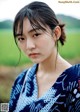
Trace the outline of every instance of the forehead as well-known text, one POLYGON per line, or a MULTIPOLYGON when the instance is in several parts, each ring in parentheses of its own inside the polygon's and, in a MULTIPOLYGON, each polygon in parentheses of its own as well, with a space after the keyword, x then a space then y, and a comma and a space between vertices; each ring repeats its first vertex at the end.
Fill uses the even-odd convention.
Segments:
POLYGON ((23 23, 23 30, 26 29, 27 31, 33 28, 32 27, 32 26, 29 20, 27 19, 29 18, 24 18, 23 23))
POLYGON ((28 18, 24 18, 23 23, 22 25, 20 20, 18 23, 17 28, 17 33, 23 32, 26 28, 27 32, 28 30, 32 29, 32 27, 30 21, 29 22, 28 18), (22 32, 22 30, 23 30, 23 31, 22 32))
POLYGON ((28 18, 26 18, 28 17, 24 18, 22 26, 20 28, 20 22, 18 23, 17 32, 17 33, 21 34, 22 31, 22 34, 26 33, 30 33, 30 32, 39 30, 48 31, 49 33, 50 29, 47 25, 45 26, 39 22, 39 23, 36 22, 35 24, 35 22, 31 24, 28 18))

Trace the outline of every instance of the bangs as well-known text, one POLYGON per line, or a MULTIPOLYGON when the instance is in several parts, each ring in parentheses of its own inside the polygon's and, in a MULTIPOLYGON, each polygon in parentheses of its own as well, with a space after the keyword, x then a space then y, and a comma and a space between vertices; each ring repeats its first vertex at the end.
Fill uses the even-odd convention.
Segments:
POLYGON ((18 33, 18 34, 23 35, 23 23, 24 19, 26 19, 27 18, 30 22, 31 25, 34 30, 37 28, 38 29, 42 29, 40 30, 46 31, 46 25, 44 21, 40 16, 41 15, 38 15, 37 11, 35 15, 35 11, 33 11, 29 9, 27 9, 27 12, 18 14, 15 19, 13 26, 13 29, 14 37, 18 36, 17 35, 17 31, 18 33), (37 19, 36 20, 36 18, 37 18, 37 19))

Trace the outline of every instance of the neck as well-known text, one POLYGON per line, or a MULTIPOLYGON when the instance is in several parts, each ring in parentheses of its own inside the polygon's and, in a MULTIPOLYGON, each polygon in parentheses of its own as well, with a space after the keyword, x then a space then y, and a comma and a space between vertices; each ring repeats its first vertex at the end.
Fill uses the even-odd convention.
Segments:
POLYGON ((38 70, 43 72, 46 73, 51 73, 55 71, 56 70, 56 66, 59 53, 57 56, 57 52, 55 55, 53 54, 47 59, 45 61, 41 63, 39 63, 39 67, 38 70))
POLYGON ((56 55, 54 59, 53 56, 46 61, 42 63, 39 64, 38 71, 39 72, 43 74, 53 74, 54 73, 55 74, 56 73, 60 74, 61 73, 66 69, 72 66, 71 64, 70 64, 66 61, 65 61, 58 53, 56 58, 56 55), (58 73, 58 72, 59 72, 60 73, 58 73))

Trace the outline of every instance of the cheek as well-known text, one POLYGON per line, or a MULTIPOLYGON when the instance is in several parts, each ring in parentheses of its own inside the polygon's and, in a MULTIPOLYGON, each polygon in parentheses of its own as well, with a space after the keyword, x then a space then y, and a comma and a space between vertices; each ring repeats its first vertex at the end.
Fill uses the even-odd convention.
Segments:
POLYGON ((40 48, 50 50, 52 48, 54 48, 55 44, 54 40, 52 39, 50 38, 52 37, 43 37, 43 39, 38 41, 40 42, 37 43, 37 44, 40 48))
POLYGON ((25 44, 22 44, 18 43, 19 48, 24 52, 26 51, 25 48, 26 50, 25 44))

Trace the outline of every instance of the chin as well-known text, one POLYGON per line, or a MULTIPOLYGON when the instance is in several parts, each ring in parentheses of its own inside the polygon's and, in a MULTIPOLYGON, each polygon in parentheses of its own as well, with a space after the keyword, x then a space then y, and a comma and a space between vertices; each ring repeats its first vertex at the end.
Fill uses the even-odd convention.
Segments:
POLYGON ((39 59, 32 59, 30 60, 34 63, 40 63, 44 61, 40 59, 39 59))

